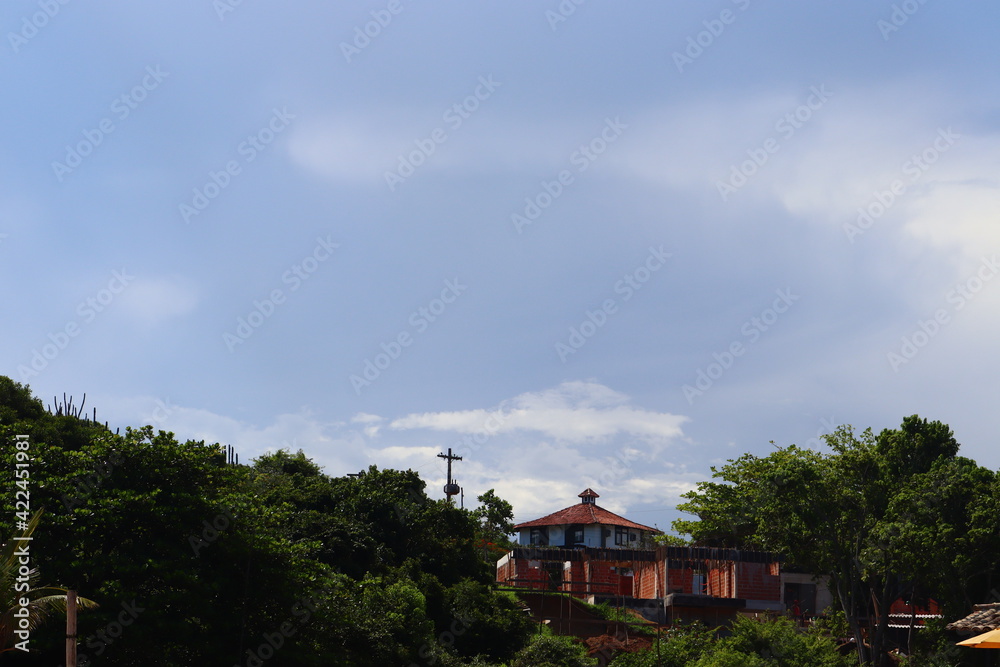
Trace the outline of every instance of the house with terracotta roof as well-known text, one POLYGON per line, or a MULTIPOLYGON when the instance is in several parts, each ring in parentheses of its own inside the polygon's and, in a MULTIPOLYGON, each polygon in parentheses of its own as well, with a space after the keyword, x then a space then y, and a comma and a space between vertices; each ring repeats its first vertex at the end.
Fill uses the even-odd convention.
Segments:
POLYGON ((963 618, 948 624, 945 629, 957 632, 962 635, 979 635, 1000 628, 1000 603, 994 602, 974 605, 972 613, 963 618))
POLYGON ((569 548, 580 546, 607 548, 635 548, 652 546, 651 537, 663 531, 634 522, 598 506, 595 500, 601 496, 589 488, 578 495, 582 502, 537 519, 515 525, 514 529, 519 535, 518 544, 522 546, 555 546, 569 548))
POLYGON ((668 622, 678 618, 719 623, 742 611, 783 611, 781 568, 782 556, 773 553, 688 546, 657 546, 652 538, 662 531, 624 518, 597 505, 598 494, 590 488, 579 494, 582 502, 538 519, 517 524, 518 545, 497 562, 497 581, 504 586, 563 592, 593 602, 611 598, 632 600, 634 608, 653 620, 668 622))

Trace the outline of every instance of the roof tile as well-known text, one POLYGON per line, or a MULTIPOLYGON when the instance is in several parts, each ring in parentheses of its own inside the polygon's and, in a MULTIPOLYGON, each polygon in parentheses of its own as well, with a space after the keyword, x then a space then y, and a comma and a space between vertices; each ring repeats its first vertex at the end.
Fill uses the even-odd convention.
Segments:
POLYGON ((984 633, 1000 627, 1000 603, 991 603, 974 605, 974 611, 969 615, 946 626, 947 630, 954 630, 973 633, 984 633))
POLYGON ((596 505, 583 503, 574 505, 541 518, 515 525, 514 530, 536 527, 571 524, 596 524, 620 526, 659 533, 658 529, 633 522, 596 505))

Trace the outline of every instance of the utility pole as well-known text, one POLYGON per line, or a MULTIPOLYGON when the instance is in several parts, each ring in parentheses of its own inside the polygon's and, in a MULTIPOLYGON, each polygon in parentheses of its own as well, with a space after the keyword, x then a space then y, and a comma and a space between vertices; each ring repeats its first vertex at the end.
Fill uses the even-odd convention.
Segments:
POLYGON ((77 594, 75 590, 69 590, 66 597, 67 613, 66 644, 66 667, 77 667, 77 594))
POLYGON ((447 482, 444 488, 444 492, 449 502, 453 502, 452 497, 460 493, 461 489, 454 481, 452 477, 452 461, 462 461, 462 457, 452 455, 452 449, 449 447, 447 455, 443 454, 439 454, 436 456, 447 460, 447 482))

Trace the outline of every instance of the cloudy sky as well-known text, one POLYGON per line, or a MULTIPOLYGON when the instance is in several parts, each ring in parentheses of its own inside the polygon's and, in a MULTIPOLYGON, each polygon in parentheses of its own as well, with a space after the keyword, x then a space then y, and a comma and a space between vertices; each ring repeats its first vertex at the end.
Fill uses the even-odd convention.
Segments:
POLYGON ((212 0, 137 3, 13 0, 3 4, 0 79, 7 94, 0 157, 1 373, 29 384, 38 396, 81 395, 115 426, 152 423, 179 436, 233 444, 244 461, 273 448, 302 449, 336 476, 372 465, 418 469, 439 498, 448 446, 465 458, 454 468, 470 502, 490 487, 512 502, 521 521, 570 505, 590 485, 609 509, 666 529, 681 495, 726 459, 794 443, 820 447, 818 436, 843 423, 882 429, 913 413, 950 423, 966 455, 997 469, 1000 267, 1000 88, 996 84, 998 4, 982 0, 947 4, 939 0, 732 0, 614 3, 600 0, 299 2, 212 0))

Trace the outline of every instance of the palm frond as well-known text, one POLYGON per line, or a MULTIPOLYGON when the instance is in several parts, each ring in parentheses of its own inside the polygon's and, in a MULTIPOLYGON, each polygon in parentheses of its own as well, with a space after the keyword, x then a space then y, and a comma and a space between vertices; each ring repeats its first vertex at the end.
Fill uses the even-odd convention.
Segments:
MULTIPOLYGON (((26 581, 30 588, 24 591, 15 591, 21 566, 17 552, 23 544, 31 544, 27 540, 18 538, 29 538, 38 526, 42 515, 42 510, 37 510, 20 534, 16 535, 0 548, 0 611, 0 643, 0 654, 13 649, 15 632, 21 620, 27 620, 27 630, 33 630, 44 622, 52 612, 66 613, 68 589, 48 586, 35 587, 40 576, 38 568, 34 567, 22 576, 21 582, 26 581), (26 616, 16 617, 15 613, 22 609, 21 599, 25 599, 29 602, 22 607, 28 612, 26 616)), ((99 607, 98 603, 86 598, 77 596, 77 606, 81 609, 93 609, 99 607)))

